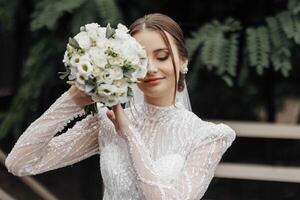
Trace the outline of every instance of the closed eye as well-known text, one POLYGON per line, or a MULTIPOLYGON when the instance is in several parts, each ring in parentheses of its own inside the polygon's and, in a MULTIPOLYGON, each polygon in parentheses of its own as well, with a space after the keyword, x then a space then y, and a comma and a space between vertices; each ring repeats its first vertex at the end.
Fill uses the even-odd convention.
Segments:
POLYGON ((163 61, 167 60, 169 56, 165 56, 163 57, 158 57, 157 59, 161 61, 163 61))

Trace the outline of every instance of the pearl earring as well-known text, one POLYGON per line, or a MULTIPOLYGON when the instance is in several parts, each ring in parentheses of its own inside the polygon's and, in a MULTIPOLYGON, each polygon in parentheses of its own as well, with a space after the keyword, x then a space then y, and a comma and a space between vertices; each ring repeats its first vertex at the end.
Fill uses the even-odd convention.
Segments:
POLYGON ((181 70, 179 71, 183 74, 187 74, 188 71, 187 64, 188 66, 188 62, 185 62, 182 66, 181 70))

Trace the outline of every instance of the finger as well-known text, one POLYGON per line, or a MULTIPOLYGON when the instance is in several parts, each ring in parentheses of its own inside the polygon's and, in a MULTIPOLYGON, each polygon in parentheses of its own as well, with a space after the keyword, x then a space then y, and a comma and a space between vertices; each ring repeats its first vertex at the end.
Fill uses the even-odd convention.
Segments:
POLYGON ((109 119, 116 125, 116 119, 113 111, 109 111, 106 113, 109 119))

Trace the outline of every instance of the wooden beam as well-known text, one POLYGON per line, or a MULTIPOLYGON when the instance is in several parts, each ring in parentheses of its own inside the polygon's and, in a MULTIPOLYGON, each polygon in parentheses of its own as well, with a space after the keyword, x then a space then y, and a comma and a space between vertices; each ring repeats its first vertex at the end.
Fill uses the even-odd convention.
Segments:
POLYGON ((240 179, 253 180, 270 181, 287 182, 300 183, 300 167, 294 167, 272 166, 268 165, 248 164, 242 164, 230 163, 224 162, 226 163, 220 163, 217 168, 215 173, 215 177, 221 178, 240 179))
POLYGON ((0 199, 3 200, 15 200, 15 198, 14 198, 7 193, 1 188, 0 189, 0 199))
MULTIPOLYGON (((15 176, 18 178, 30 188, 38 195, 44 199, 47 200, 58 200, 58 198, 46 188, 38 182, 33 178, 29 176, 25 176, 19 177, 15 176)), ((6 156, 4 152, 0 149, 0 163, 4 165, 5 167, 5 162, 6 156)))
POLYGON ((253 122, 236 121, 214 120, 209 120, 215 123, 222 123, 226 124, 236 131, 238 137, 262 138, 286 139, 300 139, 300 125, 292 125, 275 123, 253 122))

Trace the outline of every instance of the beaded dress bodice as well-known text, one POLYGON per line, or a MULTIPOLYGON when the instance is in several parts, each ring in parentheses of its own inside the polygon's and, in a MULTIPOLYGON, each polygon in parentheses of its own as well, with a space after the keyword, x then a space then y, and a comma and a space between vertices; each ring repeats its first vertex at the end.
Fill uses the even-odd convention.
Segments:
POLYGON ((30 125, 20 137, 6 160, 6 166, 11 173, 20 176, 37 174, 76 163, 98 153, 100 157, 100 168, 105 188, 103 200, 111 200, 170 199, 201 199, 213 177, 216 168, 226 150, 230 147, 236 136, 234 130, 222 123, 216 124, 202 120, 194 114, 186 109, 180 104, 162 107, 146 103, 147 102, 124 109, 131 122, 127 132, 130 137, 126 140, 117 133, 112 123, 106 116, 106 108, 101 109, 98 115, 89 115, 62 134, 55 136, 58 131, 62 130, 69 121, 76 117, 84 114, 83 109, 74 102, 67 91, 38 119, 30 125))

